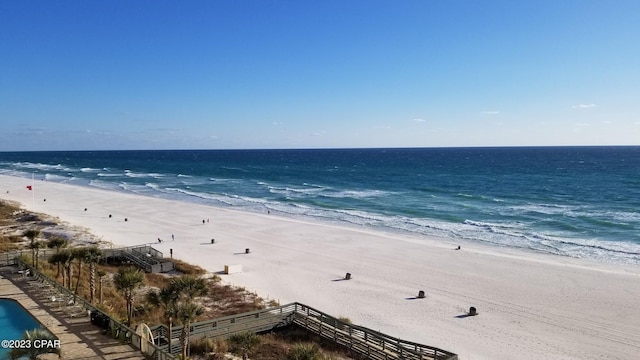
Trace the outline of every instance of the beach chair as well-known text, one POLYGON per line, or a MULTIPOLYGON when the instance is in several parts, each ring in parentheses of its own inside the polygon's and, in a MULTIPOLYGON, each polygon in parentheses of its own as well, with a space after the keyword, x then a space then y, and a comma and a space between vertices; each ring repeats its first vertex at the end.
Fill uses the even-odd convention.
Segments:
POLYGON ((23 277, 27 277, 30 273, 30 270, 28 269, 24 270, 19 270, 18 273, 19 274, 23 275, 23 277))
POLYGON ((64 311, 66 315, 72 318, 77 318, 84 317, 88 315, 87 311, 81 306, 77 305, 73 305, 67 306, 67 307, 64 311))
POLYGON ((64 302, 64 299, 58 295, 59 296, 53 295, 49 298, 49 299, 51 303, 51 306, 55 308, 61 307, 64 302))

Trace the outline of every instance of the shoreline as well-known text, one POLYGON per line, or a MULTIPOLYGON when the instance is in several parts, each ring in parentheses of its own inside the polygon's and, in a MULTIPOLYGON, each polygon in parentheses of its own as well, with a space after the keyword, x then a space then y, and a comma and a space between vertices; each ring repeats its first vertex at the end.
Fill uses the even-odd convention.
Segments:
MULTIPOLYGON (((241 214, 260 215, 270 214, 272 218, 279 218, 296 222, 342 228, 351 231, 362 231, 383 234, 388 237, 405 239, 409 241, 413 239, 420 242, 430 242, 436 246, 447 244, 454 247, 460 245, 490 254, 522 257, 526 259, 539 259, 543 261, 559 262, 565 264, 574 264, 591 268, 595 267, 599 269, 624 269, 631 269, 640 274, 640 264, 637 260, 627 261, 629 259, 617 258, 613 259, 594 254, 583 256, 576 254, 548 251, 532 246, 519 246, 515 244, 496 243, 487 240, 452 237, 414 232, 405 229, 375 225, 353 223, 345 219, 318 217, 275 210, 271 209, 267 206, 261 211, 243 206, 235 206, 225 202, 215 203, 205 201, 198 195, 177 198, 167 193, 147 193, 128 190, 110 188, 91 185, 93 180, 87 182, 59 181, 51 180, 55 183, 94 190, 157 199, 163 199, 171 202, 184 203, 216 209, 223 211, 234 211, 241 214)), ((621 248, 617 249, 607 248, 609 252, 619 252, 637 255, 636 250, 621 248)), ((26 176, 1 174, 13 178, 23 178, 27 181, 34 180, 26 176)), ((47 183, 51 182, 45 176, 35 180, 47 183)), ((590 247, 593 245, 586 245, 582 244, 577 247, 590 247)), ((615 240, 610 244, 619 244, 615 240)), ((633 246, 637 246, 634 242, 629 242, 633 246)), ((598 248, 600 246, 596 245, 592 247, 598 248)))
POLYGON ((542 357, 595 359, 606 354, 609 358, 624 359, 640 351, 636 336, 640 331, 640 312, 634 305, 640 295, 640 268, 597 263, 547 254, 531 254, 510 249, 494 249, 489 246, 462 244, 462 251, 452 250, 457 243, 308 221, 210 206, 45 181, 34 182, 35 199, 26 186, 30 179, 0 175, 0 198, 20 202, 24 209, 54 216, 67 223, 87 229, 98 238, 119 246, 150 244, 168 256, 170 248, 176 258, 198 265, 211 272, 219 272, 227 265, 242 265, 243 273, 221 276, 224 280, 257 293, 267 300, 276 300, 283 304, 294 301, 302 302, 338 317, 348 316, 354 323, 404 339, 438 347, 459 354, 461 359, 536 359, 542 357), (480 316, 459 318, 471 306, 477 307, 480 316), (426 299, 414 299, 420 289, 426 292, 426 299), (352 281, 340 281, 347 271, 353 275, 352 281))

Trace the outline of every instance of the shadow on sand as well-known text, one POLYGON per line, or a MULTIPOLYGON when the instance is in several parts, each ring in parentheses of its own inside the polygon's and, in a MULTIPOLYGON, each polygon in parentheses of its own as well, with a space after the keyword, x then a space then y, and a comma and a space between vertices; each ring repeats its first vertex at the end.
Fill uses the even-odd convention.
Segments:
POLYGON ((454 317, 456 318, 464 318, 471 317, 479 315, 479 313, 472 314, 468 313, 467 313, 460 315, 454 317))

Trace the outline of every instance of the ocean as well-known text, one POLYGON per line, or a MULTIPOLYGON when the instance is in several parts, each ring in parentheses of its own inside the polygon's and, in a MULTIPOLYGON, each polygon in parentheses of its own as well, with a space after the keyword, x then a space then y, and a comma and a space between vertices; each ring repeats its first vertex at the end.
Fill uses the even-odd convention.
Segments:
POLYGON ((607 263, 640 266, 640 147, 533 147, 529 148, 445 148, 367 149, 99 151, 31 152, 0 152, 0 174, 32 178, 209 205, 375 229, 390 232, 401 232, 463 244, 470 242, 592 260, 607 263))

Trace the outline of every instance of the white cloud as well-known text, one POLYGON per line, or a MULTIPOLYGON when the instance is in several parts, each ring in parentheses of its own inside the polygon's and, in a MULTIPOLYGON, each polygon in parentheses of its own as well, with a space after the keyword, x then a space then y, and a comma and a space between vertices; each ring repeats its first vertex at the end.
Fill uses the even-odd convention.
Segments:
POLYGON ((592 103, 590 104, 585 104, 573 105, 572 108, 575 109, 584 109, 595 108, 596 106, 597 105, 592 103))
POLYGON ((420 123, 426 122, 426 120, 421 118, 416 118, 412 120, 415 122, 420 123))

